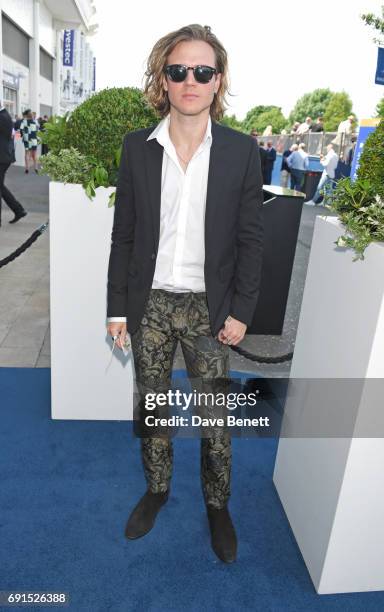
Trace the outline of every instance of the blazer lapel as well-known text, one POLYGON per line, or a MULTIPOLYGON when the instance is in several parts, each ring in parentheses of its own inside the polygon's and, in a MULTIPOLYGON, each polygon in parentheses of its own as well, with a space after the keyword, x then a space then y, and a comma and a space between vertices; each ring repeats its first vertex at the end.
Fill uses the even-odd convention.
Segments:
POLYGON ((145 142, 146 170, 146 182, 148 191, 149 201, 151 209, 151 216, 153 229, 154 245, 155 250, 157 251, 159 240, 160 217, 161 195, 162 162, 164 149, 155 138, 150 140, 145 142))
MULTIPOLYGON (((226 137, 226 130, 216 122, 212 121, 211 129, 212 133, 212 143, 210 153, 206 203, 205 222, 205 249, 209 251, 210 246, 214 242, 208 238, 214 235, 216 214, 222 198, 223 175, 228 162, 227 149, 230 144, 226 137)), ((146 178, 153 227, 154 245, 157 251, 159 241, 162 165, 164 149, 155 138, 145 142, 146 178)))
POLYGON ((226 130, 213 120, 211 129, 212 135, 212 143, 210 152, 210 156, 206 202, 205 223, 205 248, 206 258, 209 253, 209 249, 213 247, 214 242, 211 237, 215 234, 215 221, 221 201, 223 200, 222 194, 223 178, 228 160, 227 150, 229 143, 226 137, 226 130))

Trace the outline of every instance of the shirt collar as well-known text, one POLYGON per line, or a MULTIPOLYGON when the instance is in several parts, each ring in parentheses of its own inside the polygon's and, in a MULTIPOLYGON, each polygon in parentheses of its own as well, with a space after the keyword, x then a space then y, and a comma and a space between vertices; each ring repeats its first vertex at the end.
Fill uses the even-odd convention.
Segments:
MULTIPOLYGON (((168 113, 159 123, 149 136, 147 140, 155 139, 165 148, 172 144, 169 134, 170 114, 168 113)), ((202 142, 200 146, 204 146, 207 140, 212 141, 212 129, 211 131, 212 123, 210 115, 208 119, 206 131, 202 142)))

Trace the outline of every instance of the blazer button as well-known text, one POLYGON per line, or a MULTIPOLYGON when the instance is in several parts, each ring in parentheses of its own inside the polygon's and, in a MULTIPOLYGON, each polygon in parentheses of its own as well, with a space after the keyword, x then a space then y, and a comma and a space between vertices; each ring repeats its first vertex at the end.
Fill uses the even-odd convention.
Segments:
POLYGON ((151 254, 151 259, 154 260, 156 259, 156 254, 154 253, 151 254))

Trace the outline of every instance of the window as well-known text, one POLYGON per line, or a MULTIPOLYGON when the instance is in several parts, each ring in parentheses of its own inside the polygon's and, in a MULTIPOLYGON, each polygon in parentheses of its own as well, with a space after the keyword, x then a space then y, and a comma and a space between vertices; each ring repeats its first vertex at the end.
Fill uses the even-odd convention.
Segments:
POLYGON ((45 50, 40 47, 40 75, 53 82, 53 59, 45 50))
POLYGON ((17 91, 7 86, 3 86, 3 104, 6 109, 10 114, 13 119, 17 111, 17 91))
POLYGON ((29 68, 29 37, 3 14, 2 19, 3 53, 16 61, 29 68))

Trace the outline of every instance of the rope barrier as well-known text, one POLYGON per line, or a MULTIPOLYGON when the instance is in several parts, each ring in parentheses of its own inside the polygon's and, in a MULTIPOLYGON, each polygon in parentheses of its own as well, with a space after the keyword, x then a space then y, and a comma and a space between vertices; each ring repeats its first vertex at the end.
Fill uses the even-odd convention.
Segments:
MULTIPOLYGON (((34 231, 28 239, 19 247, 4 259, 0 260, 0 268, 13 261, 30 247, 37 239, 40 236, 47 230, 49 224, 49 220, 34 231)), ((247 359, 260 363, 276 364, 292 360, 293 352, 275 357, 269 357, 254 355, 246 350, 236 346, 229 346, 232 350, 247 359)))
POLYGON ((49 221, 43 224, 33 232, 29 238, 19 247, 9 255, 0 261, 0 268, 6 265, 14 260, 24 252, 36 241, 39 236, 43 234, 48 227, 49 221))
POLYGON ((269 357, 257 355, 254 355, 248 351, 240 347, 236 346, 229 346, 235 352, 249 360, 260 363, 270 364, 274 364, 283 363, 289 361, 291 361, 293 356, 293 352, 287 353, 280 356, 273 357, 269 357))

